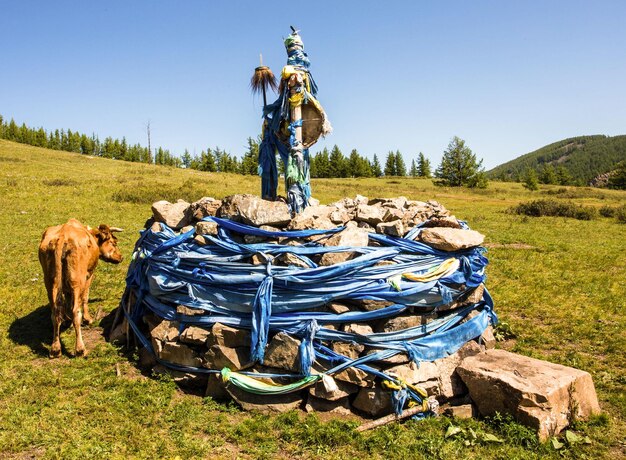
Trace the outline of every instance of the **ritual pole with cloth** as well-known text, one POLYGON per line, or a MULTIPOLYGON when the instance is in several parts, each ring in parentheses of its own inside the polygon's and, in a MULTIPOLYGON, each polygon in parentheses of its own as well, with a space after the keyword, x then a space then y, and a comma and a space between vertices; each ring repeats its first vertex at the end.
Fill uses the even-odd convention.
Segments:
POLYGON ((308 206, 311 195, 309 149, 320 137, 330 133, 332 129, 324 111, 316 98, 317 86, 309 70, 310 63, 301 38, 297 30, 292 27, 292 32, 284 41, 288 57, 287 64, 282 70, 278 98, 273 104, 264 105, 263 139, 259 149, 259 173, 262 178, 262 198, 269 200, 277 200, 278 170, 276 163, 276 152, 280 155, 285 171, 285 187, 289 206, 292 213, 298 213, 308 206))

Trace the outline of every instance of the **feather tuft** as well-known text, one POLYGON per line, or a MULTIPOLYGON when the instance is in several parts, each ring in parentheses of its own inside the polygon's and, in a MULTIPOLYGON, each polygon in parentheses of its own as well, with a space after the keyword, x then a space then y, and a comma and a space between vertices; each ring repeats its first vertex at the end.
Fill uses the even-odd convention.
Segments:
POLYGON ((250 86, 255 94, 261 92, 265 89, 270 88, 275 91, 277 90, 278 86, 276 78, 270 68, 266 66, 260 66, 256 68, 251 80, 250 86))

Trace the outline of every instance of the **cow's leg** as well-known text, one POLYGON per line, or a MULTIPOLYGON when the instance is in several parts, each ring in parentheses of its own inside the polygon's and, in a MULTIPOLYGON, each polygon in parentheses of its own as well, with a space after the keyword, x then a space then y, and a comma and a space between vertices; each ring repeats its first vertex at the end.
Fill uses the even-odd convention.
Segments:
POLYGON ((50 358, 58 358, 61 354, 60 329, 62 321, 63 309, 63 305, 59 303, 52 299, 51 304, 51 316, 53 328, 53 339, 50 354, 49 353, 50 358))
POLYGON ((82 307, 83 319, 87 325, 91 325, 93 323, 93 319, 90 314, 88 304, 90 286, 94 277, 94 273, 91 273, 87 278, 86 282, 85 287, 82 294, 82 307))
POLYGON ((82 289, 73 288, 72 291, 72 311, 73 325, 75 330, 76 336, 76 345, 75 352, 76 356, 86 356, 86 351, 82 337, 81 325, 82 321, 82 289))

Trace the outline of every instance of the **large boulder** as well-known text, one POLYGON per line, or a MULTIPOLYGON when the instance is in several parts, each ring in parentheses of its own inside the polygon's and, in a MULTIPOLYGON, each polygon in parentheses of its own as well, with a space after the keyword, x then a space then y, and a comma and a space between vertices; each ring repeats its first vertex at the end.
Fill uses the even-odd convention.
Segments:
POLYGON ((540 438, 544 440, 558 433, 575 419, 583 419, 594 413, 599 413, 600 409, 591 375, 584 371, 500 350, 493 349, 465 359, 456 370, 468 388, 472 399, 483 416, 493 415, 497 412, 511 414, 520 422, 536 429, 540 438))
POLYGON ((190 224, 192 215, 191 214, 191 208, 188 202, 179 199, 175 204, 164 200, 153 203, 152 206, 153 219, 157 222, 161 222, 173 229, 178 230, 190 224))
POLYGON ((289 224, 291 220, 291 215, 287 204, 280 201, 272 201, 264 200, 258 196, 247 194, 242 194, 238 195, 232 195, 225 198, 217 212, 217 216, 259 227, 263 225, 270 225, 278 227, 283 227, 289 224))
POLYGON ((204 197, 199 200, 191 204, 190 209, 191 214, 194 220, 198 221, 208 216, 216 216, 217 211, 222 204, 221 200, 210 197, 204 197))
POLYGON ((300 341, 283 332, 280 332, 273 337, 266 350, 263 364, 267 366, 286 370, 294 372, 299 372, 299 351, 300 341))
POLYGON ((419 235, 421 241, 437 249, 445 251, 457 251, 471 248, 482 245, 485 236, 476 231, 459 229, 446 227, 436 227, 434 228, 426 228, 421 231, 419 235))

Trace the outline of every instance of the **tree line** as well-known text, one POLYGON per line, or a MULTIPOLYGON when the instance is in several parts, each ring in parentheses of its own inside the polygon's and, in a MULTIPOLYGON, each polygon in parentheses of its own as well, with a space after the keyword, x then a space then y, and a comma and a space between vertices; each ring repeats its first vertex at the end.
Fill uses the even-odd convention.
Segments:
MULTIPOLYGON (((204 150, 198 155, 185 150, 181 156, 174 155, 169 150, 158 147, 153 150, 138 144, 129 144, 124 137, 120 140, 108 137, 101 141, 95 134, 89 135, 76 131, 59 129, 48 132, 41 128, 30 128, 24 123, 20 126, 12 119, 7 122, 0 114, 0 138, 12 141, 55 150, 60 150, 119 160, 172 166, 210 172, 224 172, 251 175, 257 175, 259 146, 261 139, 248 138, 245 150, 241 158, 217 147, 204 150)), ((376 153, 371 160, 361 155, 354 148, 346 157, 336 144, 330 151, 326 148, 310 156, 310 173, 312 178, 383 177, 414 177, 431 178, 433 173, 430 161, 421 151, 408 168, 402 154, 399 150, 387 152, 383 167, 376 153)), ((477 161, 475 156, 462 139, 454 137, 444 154, 442 162, 434 173, 437 185, 454 186, 483 187, 487 184, 481 161, 477 161)), ((283 163, 279 161, 279 168, 282 173, 283 163)))

